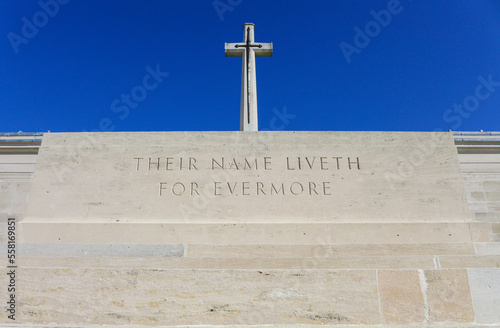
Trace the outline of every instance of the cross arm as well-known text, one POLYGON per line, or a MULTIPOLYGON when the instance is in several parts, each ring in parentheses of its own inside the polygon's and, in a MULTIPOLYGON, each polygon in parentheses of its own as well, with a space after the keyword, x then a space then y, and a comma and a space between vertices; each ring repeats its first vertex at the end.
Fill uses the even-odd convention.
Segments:
POLYGON ((272 57, 273 51, 273 43, 255 43, 253 44, 260 47, 251 47, 254 49, 256 58, 257 57, 264 57, 262 56, 272 57))
POLYGON ((246 50, 243 48, 239 48, 235 46, 240 44, 238 43, 225 43, 225 56, 228 57, 242 57, 243 53, 246 50))
MULTIPOLYGON (((273 43, 253 43, 249 46, 255 51, 255 57, 261 57, 265 56, 272 57, 273 51, 273 43)), ((242 57, 242 55, 245 50, 246 45, 242 43, 225 43, 225 57, 242 57)))

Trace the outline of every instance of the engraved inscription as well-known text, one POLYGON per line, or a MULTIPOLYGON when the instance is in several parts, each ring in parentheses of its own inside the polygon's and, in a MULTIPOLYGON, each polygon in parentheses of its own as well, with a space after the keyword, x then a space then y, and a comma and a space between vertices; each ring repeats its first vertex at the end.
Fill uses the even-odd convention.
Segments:
POLYGON ((135 171, 150 172, 160 172, 162 179, 157 186, 158 196, 200 196, 201 192, 214 197, 223 196, 243 197, 248 196, 331 196, 333 181, 329 181, 340 171, 361 171, 360 157, 354 156, 290 156, 277 159, 270 156, 254 157, 238 157, 215 156, 208 158, 184 157, 144 157, 133 157, 133 166, 135 171), (167 171, 186 171, 233 172, 228 180, 220 181, 214 176, 211 182, 189 181, 183 181, 173 178, 169 182, 168 175, 167 171), (307 171, 315 171, 324 172, 325 181, 307 181, 307 171), (274 181, 272 170, 279 170, 289 175, 289 179, 285 181, 274 181), (252 175, 254 179, 242 180, 236 178, 245 171, 252 175), (269 175, 269 179, 263 179, 260 174, 269 175))

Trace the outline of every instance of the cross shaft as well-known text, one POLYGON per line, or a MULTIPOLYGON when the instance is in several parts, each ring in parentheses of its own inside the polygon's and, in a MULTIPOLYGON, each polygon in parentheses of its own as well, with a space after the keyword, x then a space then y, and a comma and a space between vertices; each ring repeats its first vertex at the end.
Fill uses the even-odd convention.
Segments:
POLYGON ((225 43, 225 51, 226 57, 243 57, 242 66, 242 85, 241 94, 240 117, 240 131, 258 131, 257 103, 256 80, 255 57, 266 56, 272 56, 273 48, 272 43, 254 43, 254 24, 248 23, 243 25, 245 44, 237 43, 225 43))

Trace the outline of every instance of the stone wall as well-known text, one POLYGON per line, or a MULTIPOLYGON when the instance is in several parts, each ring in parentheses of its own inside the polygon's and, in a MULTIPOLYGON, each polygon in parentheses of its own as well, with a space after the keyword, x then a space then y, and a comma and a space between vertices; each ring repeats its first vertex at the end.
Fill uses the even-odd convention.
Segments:
MULTIPOLYGON (((465 194, 473 214, 472 221, 405 223, 401 225, 389 222, 376 223, 298 224, 277 225, 261 224, 165 225, 160 230, 147 225, 103 224, 92 222, 72 226, 61 223, 61 240, 52 240, 50 226, 32 224, 25 233, 33 242, 18 244, 19 259, 17 277, 19 283, 18 324, 29 323, 31 327, 55 327, 55 322, 70 327, 94 327, 105 324, 114 325, 168 326, 179 325, 247 325, 260 326, 274 324, 287 328, 295 324, 310 325, 382 327, 489 327, 500 324, 500 245, 499 241, 500 143, 495 136, 479 134, 475 135, 454 135, 465 185, 465 194), (81 236, 93 231, 100 231, 91 242, 81 236), (135 238, 130 240, 130 228, 135 232, 135 238)), ((33 166, 25 172, 2 172, 5 180, 25 191, 0 199, 4 215, 11 215, 10 206, 23 212, 33 170, 33 166)), ((0 311, 0 326, 11 327, 6 312, 0 311)), ((8 276, 1 274, 0 289, 8 284, 8 276)), ((7 304, 7 295, 1 290, 0 304, 7 304)), ((6 258, 5 248, 1 247, 0 258, 6 258)), ((11 161, 20 162, 13 154, 7 156, 11 161)))
POLYGON ((470 208, 476 220, 491 223, 492 235, 491 234, 492 241, 500 242, 500 134, 466 134, 456 133, 455 138, 459 155, 460 162, 470 208))
POLYGON ((0 223, 0 242, 5 242, 5 223, 8 216, 14 215, 19 218, 23 217, 25 213, 34 174, 37 155, 41 140, 41 135, 7 134, 9 135, 0 135, 0 223))

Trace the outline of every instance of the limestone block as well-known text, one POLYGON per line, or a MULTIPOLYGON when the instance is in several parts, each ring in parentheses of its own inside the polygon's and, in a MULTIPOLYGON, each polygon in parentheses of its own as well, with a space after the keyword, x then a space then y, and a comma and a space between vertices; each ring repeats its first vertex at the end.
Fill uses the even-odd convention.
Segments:
POLYGON ((254 133, 232 132, 152 132, 147 133, 51 133, 45 135, 37 160, 35 177, 27 211, 26 222, 116 222, 221 223, 316 222, 339 223, 439 221, 456 222, 471 219, 467 203, 455 146, 450 133, 346 132, 264 132, 254 133))
POLYGON ((476 220, 490 222, 500 222, 500 213, 498 212, 478 212, 474 214, 476 219, 476 220))
POLYGON ((425 272, 427 295, 427 299, 429 310, 429 320, 433 322, 474 322, 474 316, 466 269, 455 269, 453 270, 426 270, 425 272))
POLYGON ((472 268, 467 270, 468 274, 472 300, 474 307, 475 318, 478 323, 490 324, 492 323, 500 323, 500 269, 498 268, 483 269, 477 268, 472 268))
POLYGON ((470 222, 469 224, 471 236, 471 241, 475 242, 479 242, 490 241, 491 227, 491 225, 487 224, 482 223, 484 222, 470 222))
MULTIPOLYGON (((483 184, 483 187, 486 192, 498 192, 500 189, 500 181, 490 181, 486 180, 483 184)), ((495 180, 500 180, 500 177, 499 177, 495 180)), ((492 178, 491 180, 493 180, 492 178)))
POLYGON ((28 201, 28 197, 32 184, 33 171, 27 173, 15 172, 10 173, 4 172, 0 172, 0 216, 5 215, 10 215, 23 216, 25 212, 28 201))
POLYGON ((419 275, 417 270, 380 270, 377 272, 380 303, 381 322, 387 324, 400 324, 420 322, 425 322, 425 315, 424 300, 420 283, 419 275))
POLYGON ((475 245, 476 251, 478 255, 500 255, 500 243, 490 242, 492 243, 476 243, 475 245))
POLYGON ((492 201, 499 202, 500 200, 500 192, 498 191, 494 191, 496 192, 485 192, 485 199, 488 201, 492 201))

